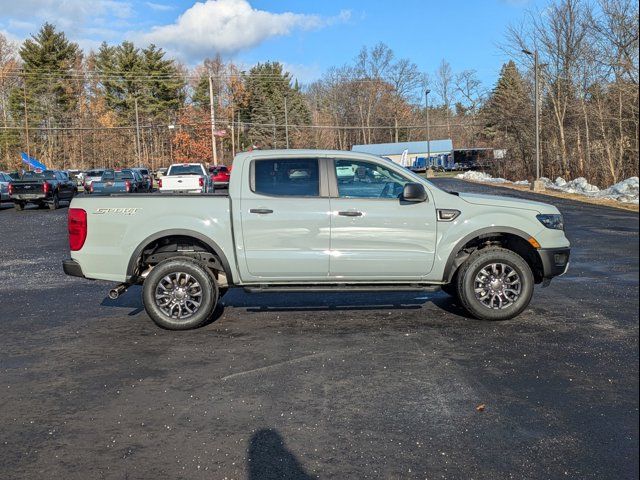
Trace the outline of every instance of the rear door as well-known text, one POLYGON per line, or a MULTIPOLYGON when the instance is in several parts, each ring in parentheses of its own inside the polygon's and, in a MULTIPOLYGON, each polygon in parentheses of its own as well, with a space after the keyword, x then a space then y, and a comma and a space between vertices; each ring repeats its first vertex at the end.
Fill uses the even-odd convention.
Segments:
POLYGON ((326 170, 324 162, 316 158, 298 158, 260 159, 259 157, 244 167, 250 170, 242 176, 250 181, 242 185, 240 204, 241 234, 246 271, 249 278, 290 281, 301 280, 326 280, 329 270, 330 224, 329 201, 326 183, 326 170))
POLYGON ((404 175, 401 170, 383 162, 336 159, 330 170, 331 194, 331 246, 330 275, 344 279, 385 281, 402 280, 418 280, 431 271, 434 262, 436 239, 436 214, 433 199, 430 195, 426 202, 418 203, 402 202, 401 195, 405 183, 415 181, 404 175))

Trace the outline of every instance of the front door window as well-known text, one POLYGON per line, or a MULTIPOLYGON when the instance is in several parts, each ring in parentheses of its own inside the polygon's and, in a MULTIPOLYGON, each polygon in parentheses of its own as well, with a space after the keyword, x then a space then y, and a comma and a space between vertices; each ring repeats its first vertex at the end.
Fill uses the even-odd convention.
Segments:
POLYGON ((404 185, 410 181, 398 173, 382 165, 365 161, 353 160, 336 160, 335 163, 336 174, 338 182, 338 193, 340 198, 386 199, 397 199, 402 193, 404 185))

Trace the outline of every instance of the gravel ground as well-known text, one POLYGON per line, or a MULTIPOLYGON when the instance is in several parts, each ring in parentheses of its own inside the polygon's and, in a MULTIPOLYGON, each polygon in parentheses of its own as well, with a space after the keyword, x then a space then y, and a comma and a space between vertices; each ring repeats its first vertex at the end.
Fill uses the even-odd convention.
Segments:
POLYGON ((446 188, 552 201, 563 211, 574 250, 570 272, 546 289, 537 288, 531 307, 517 319, 497 324, 470 319, 443 293, 248 294, 234 288, 225 296, 216 321, 197 331, 171 332, 157 329, 141 308, 140 288, 132 288, 115 303, 105 298, 110 284, 63 276, 60 262, 67 256, 65 208, 55 212, 30 209, 17 213, 6 204, 0 211, 0 323, 0 478, 5 479, 92 479, 157 478, 185 479, 376 478, 481 479, 520 478, 626 479, 638 478, 638 214, 513 190, 443 179, 435 181, 446 188))

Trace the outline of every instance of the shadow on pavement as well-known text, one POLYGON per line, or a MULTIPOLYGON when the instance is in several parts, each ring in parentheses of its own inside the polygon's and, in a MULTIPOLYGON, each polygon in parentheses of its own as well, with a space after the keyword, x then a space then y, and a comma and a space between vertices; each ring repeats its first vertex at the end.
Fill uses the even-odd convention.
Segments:
POLYGON ((304 469, 293 453, 291 453, 285 446, 283 437, 275 430, 271 429, 262 429, 255 433, 251 438, 249 442, 248 453, 248 480, 309 480, 314 479, 304 469))
MULTIPOLYGON (((210 320, 204 325, 212 323, 219 319, 224 313, 225 308, 240 308, 252 313, 267 312, 303 311, 310 312, 335 311, 360 311, 386 309, 391 310, 418 310, 428 303, 432 303, 444 311, 460 317, 468 317, 468 315, 455 299, 443 293, 419 292, 328 292, 324 293, 310 292, 285 292, 247 293, 240 288, 232 288, 221 298, 210 320)), ((105 296, 101 303, 102 307, 113 307, 131 309, 128 316, 134 316, 144 311, 140 286, 132 286, 116 300, 112 300, 105 296)))

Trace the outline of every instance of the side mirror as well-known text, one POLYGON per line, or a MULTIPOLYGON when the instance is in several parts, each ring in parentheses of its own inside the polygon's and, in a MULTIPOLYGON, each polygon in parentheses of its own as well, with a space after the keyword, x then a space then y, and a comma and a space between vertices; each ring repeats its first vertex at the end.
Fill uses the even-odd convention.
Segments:
POLYGON ((401 199, 408 202, 423 202, 427 201, 428 197, 426 190, 422 184, 418 183, 408 182, 404 187, 401 199))

